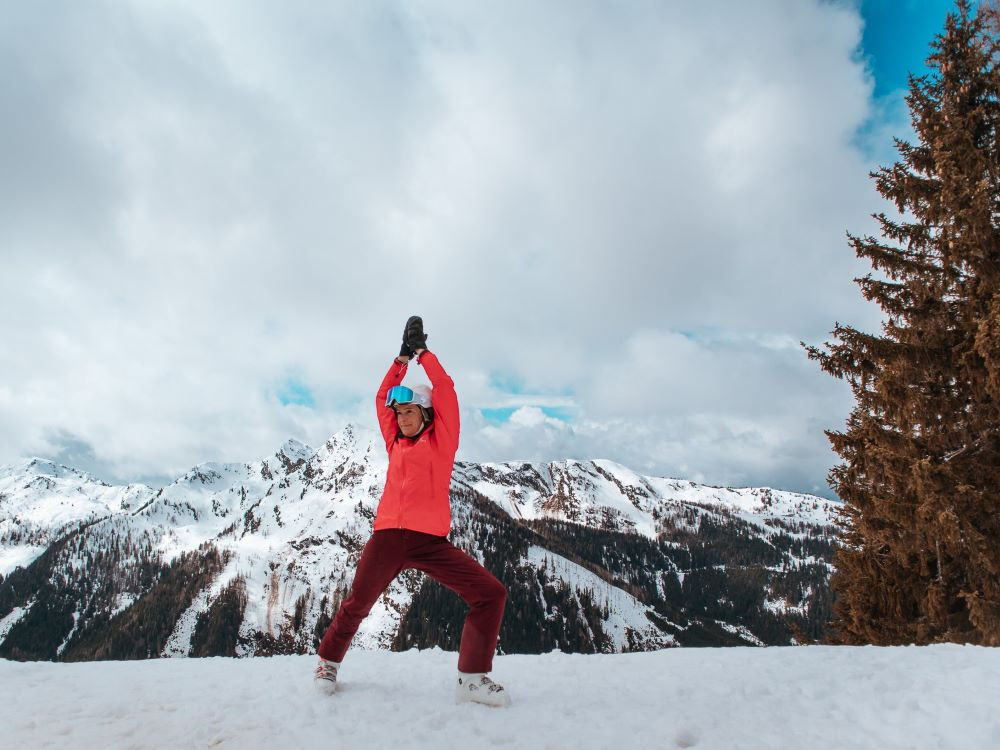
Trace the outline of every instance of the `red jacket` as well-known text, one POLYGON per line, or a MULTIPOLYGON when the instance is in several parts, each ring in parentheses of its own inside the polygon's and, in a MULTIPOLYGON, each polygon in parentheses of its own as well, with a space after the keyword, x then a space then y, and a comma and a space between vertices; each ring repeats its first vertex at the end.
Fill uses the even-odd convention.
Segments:
POLYGON ((418 359, 431 381, 434 419, 414 440, 401 435, 393 408, 384 405, 389 389, 401 383, 408 365, 393 361, 376 395, 376 410, 389 457, 389 464, 385 486, 376 514, 374 530, 389 528, 405 528, 439 536, 448 536, 451 524, 449 494, 452 470, 459 440, 459 408, 453 380, 445 371, 434 354, 425 350, 418 359))

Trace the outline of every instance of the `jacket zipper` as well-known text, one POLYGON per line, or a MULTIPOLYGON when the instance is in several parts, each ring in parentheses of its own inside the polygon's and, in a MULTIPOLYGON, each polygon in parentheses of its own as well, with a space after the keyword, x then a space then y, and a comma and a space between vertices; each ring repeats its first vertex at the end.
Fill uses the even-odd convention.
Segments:
POLYGON ((398 521, 398 528, 403 529, 402 519, 404 497, 403 488, 405 486, 406 476, 406 464, 401 452, 402 470, 403 476, 400 487, 400 496, 399 501, 400 503, 398 521))

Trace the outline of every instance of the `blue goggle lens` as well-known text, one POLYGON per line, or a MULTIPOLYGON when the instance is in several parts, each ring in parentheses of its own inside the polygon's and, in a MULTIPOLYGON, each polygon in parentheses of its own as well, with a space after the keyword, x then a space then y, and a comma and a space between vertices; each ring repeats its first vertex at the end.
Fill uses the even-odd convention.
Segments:
POLYGON ((398 403, 403 404, 412 403, 414 395, 412 389, 400 385, 392 387, 388 393, 385 406, 391 407, 398 403))

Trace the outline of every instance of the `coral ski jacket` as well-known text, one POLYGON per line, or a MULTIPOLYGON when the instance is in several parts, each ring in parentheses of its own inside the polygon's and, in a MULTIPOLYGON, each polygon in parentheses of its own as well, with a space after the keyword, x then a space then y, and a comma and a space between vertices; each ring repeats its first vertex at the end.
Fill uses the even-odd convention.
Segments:
POLYGON ((374 529, 404 528, 440 536, 448 536, 451 524, 449 493, 451 476, 459 439, 459 408, 453 381, 432 352, 426 350, 417 358, 432 383, 433 421, 415 438, 406 438, 399 430, 394 410, 385 404, 389 389, 402 382, 408 364, 393 361, 376 395, 376 410, 389 457, 386 483, 376 514, 374 529))

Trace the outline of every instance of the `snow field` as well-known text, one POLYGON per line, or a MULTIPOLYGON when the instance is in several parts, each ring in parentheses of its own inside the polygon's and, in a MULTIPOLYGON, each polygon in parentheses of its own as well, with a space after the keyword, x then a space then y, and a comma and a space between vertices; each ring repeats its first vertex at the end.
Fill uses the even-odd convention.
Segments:
POLYGON ((452 702, 457 654, 434 649, 398 653, 353 649, 345 658, 337 694, 328 697, 314 690, 311 677, 315 656, 240 659, 165 659, 136 662, 24 663, 0 661, 0 720, 5 748, 224 748, 325 747, 343 749, 381 747, 414 748, 640 748, 788 748, 971 749, 1000 747, 1000 649, 943 645, 922 648, 828 647, 677 649, 643 653, 587 655, 558 653, 496 656, 492 676, 510 690, 514 702, 506 710, 452 702))

